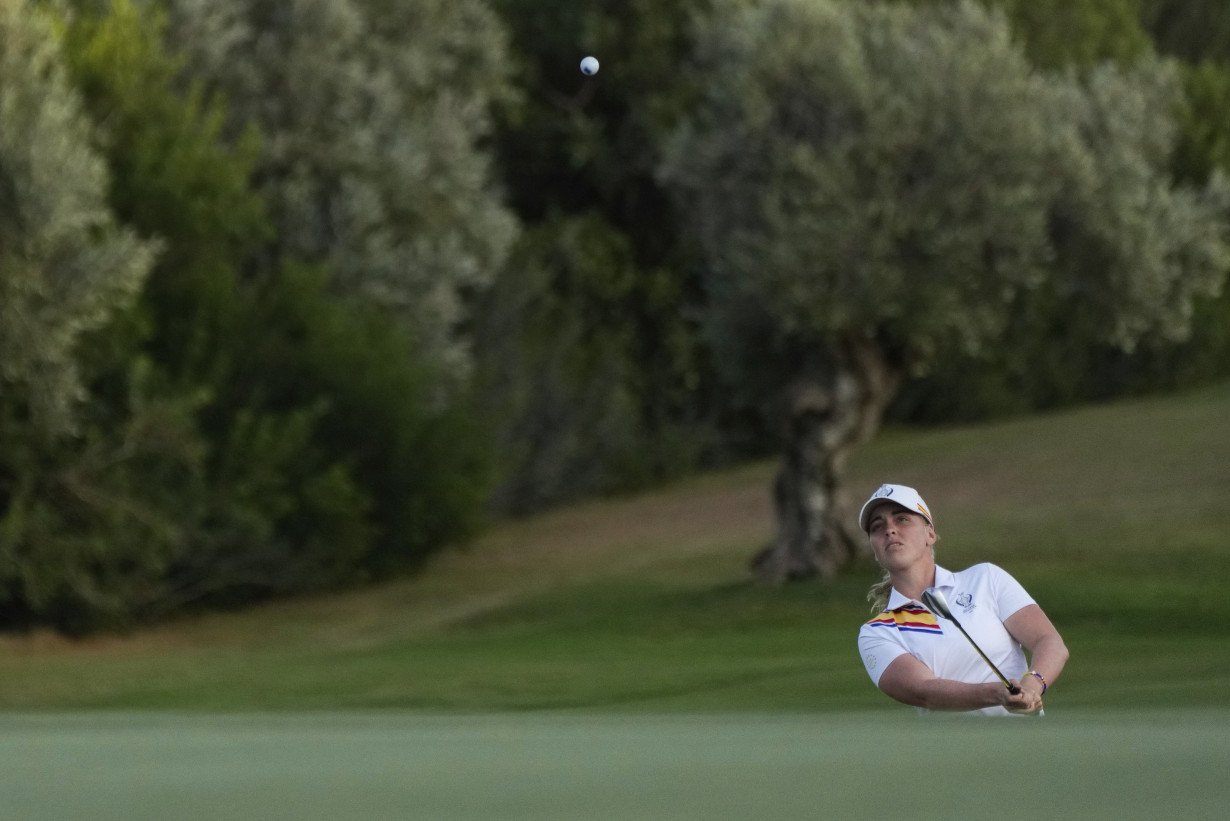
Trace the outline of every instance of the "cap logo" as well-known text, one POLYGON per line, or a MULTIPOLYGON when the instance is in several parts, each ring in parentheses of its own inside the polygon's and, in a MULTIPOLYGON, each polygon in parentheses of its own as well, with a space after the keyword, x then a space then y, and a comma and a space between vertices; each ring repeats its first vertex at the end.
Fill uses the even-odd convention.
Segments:
POLYGON ((879 489, 874 496, 876 498, 890 497, 896 489, 887 484, 883 484, 879 489))

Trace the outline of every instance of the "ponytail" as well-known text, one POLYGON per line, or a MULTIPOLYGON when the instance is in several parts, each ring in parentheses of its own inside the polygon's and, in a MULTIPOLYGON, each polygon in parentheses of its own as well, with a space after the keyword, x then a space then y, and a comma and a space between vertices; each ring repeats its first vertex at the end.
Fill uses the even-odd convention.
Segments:
POLYGON ((890 575, 886 570, 881 579, 869 589, 867 596, 867 600, 872 604, 871 611, 873 614, 881 612, 886 608, 890 592, 892 588, 892 580, 890 575))

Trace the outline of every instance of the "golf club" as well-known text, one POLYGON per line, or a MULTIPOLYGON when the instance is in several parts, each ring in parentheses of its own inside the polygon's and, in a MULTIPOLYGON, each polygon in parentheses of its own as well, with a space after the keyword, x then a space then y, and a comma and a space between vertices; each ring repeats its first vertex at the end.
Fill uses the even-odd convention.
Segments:
POLYGON ((986 663, 994 672, 1012 694, 1017 694, 1021 691, 1007 679, 970 636, 953 615, 942 592, 933 588, 929 588, 922 593, 922 603, 934 613, 952 622, 961 632, 986 663))

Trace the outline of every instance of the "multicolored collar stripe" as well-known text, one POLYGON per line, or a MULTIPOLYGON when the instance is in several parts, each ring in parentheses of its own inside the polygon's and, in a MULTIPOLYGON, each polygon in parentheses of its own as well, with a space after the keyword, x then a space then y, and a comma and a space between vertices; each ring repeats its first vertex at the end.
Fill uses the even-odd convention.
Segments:
POLYGON ((943 632, 934 614, 924 608, 914 605, 906 605, 894 610, 883 612, 878 616, 867 623, 871 627, 880 627, 885 628, 894 627, 901 632, 915 632, 942 635, 943 632))

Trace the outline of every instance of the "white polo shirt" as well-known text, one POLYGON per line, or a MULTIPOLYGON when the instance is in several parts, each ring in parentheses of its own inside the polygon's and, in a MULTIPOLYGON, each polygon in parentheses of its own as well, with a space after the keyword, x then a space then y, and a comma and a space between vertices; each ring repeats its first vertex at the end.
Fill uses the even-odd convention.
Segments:
MULTIPOLYGON (((998 678, 954 624, 931 613, 919 602, 907 598, 893 588, 886 609, 861 627, 858 640, 859 651, 868 673, 877 686, 883 672, 900 654, 909 653, 926 665, 937 677, 969 683, 999 682, 998 678)), ((955 573, 937 566, 935 585, 945 595, 953 615, 1006 677, 1019 680, 1028 668, 1025 653, 1004 627, 1004 620, 1035 601, 1013 577, 994 564, 983 563, 955 573)), ((1010 715, 1004 707, 994 706, 971 712, 993 715, 1010 715)))

